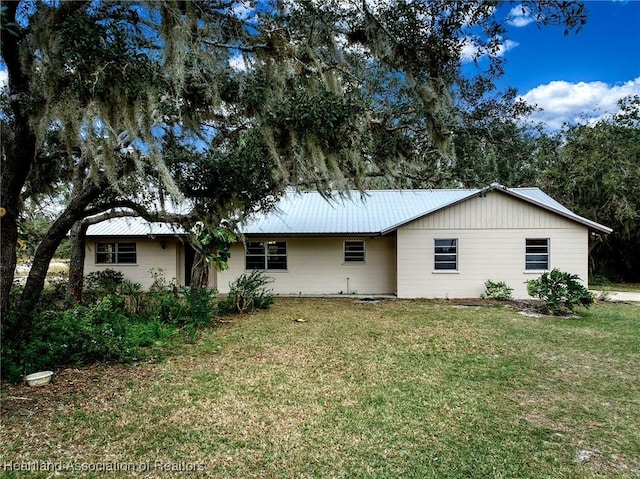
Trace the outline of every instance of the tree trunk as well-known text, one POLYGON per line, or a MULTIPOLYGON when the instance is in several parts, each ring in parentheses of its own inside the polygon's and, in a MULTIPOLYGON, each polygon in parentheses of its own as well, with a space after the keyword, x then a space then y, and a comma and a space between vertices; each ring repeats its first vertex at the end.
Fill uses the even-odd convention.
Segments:
POLYGON ((209 265, 204 254, 200 250, 196 249, 192 269, 191 288, 196 289, 204 288, 208 287, 209 275, 209 265))
POLYGON ((86 233, 88 225, 82 221, 77 221, 71 229, 70 234, 71 253, 70 257, 69 276, 69 281, 67 295, 70 303, 81 304, 82 299, 84 280, 84 265, 85 257, 86 233))
POLYGON ((16 249, 17 245, 18 233, 17 225, 14 218, 6 215, 0 219, 0 229, 2 238, 0 242, 1 268, 1 317, 6 318, 9 311, 10 302, 9 301, 10 294, 13 283, 15 269, 17 261, 16 249))
MULTIPOLYGON (((10 145, 2 145, 0 175, 0 229, 2 237, 0 251, 0 314, 3 319, 9 312, 9 297, 13 282, 17 258, 16 252, 18 237, 18 222, 21 209, 21 194, 35 157, 36 147, 36 137, 28 117, 28 108, 25 104, 29 95, 29 80, 19 56, 19 46, 23 39, 22 31, 15 31, 6 27, 0 28, 0 47, 3 61, 7 68, 10 106, 13 113, 11 140, 10 145)), ((16 22, 16 17, 19 2, 5 2, 3 19, 7 24, 16 22)))
POLYGON ((27 342, 30 335, 33 318, 33 314, 37 307, 44 287, 47 273, 50 262, 56 250, 73 224, 75 219, 71 217, 70 212, 65 212, 52 226, 36 250, 31 268, 23 291, 20 299, 20 303, 18 313, 20 320, 18 327, 18 336, 27 342))
POLYGON ((18 223, 21 207, 20 193, 28 175, 35 153, 35 138, 27 124, 19 125, 17 117, 13 135, 21 141, 15 141, 6 152, 6 157, 2 162, 0 185, 0 198, 1 202, 0 229, 2 235, 1 248, 1 293, 2 300, 1 313, 3 317, 8 313, 9 297, 13 281, 17 258, 18 223))
POLYGON ((33 313, 39 301, 45 283, 48 267, 58 246, 76 222, 82 220, 86 215, 86 208, 93 201, 109 186, 108 180, 105 176, 97 183, 89 183, 80 191, 74 191, 73 198, 68 206, 48 230, 46 235, 36 250, 32 266, 22 293, 18 313, 20 317, 20 334, 26 339, 30 333, 33 313))

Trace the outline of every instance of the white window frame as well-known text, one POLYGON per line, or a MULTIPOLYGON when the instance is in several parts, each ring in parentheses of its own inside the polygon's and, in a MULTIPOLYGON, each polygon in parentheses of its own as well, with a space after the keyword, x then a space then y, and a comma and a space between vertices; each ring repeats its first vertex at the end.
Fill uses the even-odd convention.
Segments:
POLYGON ((550 252, 550 238, 525 238, 525 271, 548 271, 550 268, 550 261, 551 257, 550 252), (544 262, 544 268, 538 267, 532 267, 535 265, 541 265, 543 261, 535 260, 535 256, 539 257, 543 256, 547 258, 544 262), (544 247, 546 251, 536 251, 535 248, 541 248, 544 247), (538 244, 528 244, 531 242, 539 242, 538 244), (540 242, 546 242, 544 245, 540 242))
POLYGON ((286 241, 248 241, 245 250, 245 269, 248 270, 277 271, 286 271, 288 267, 288 246, 286 241), (280 257, 284 255, 284 267, 269 267, 269 262, 270 258, 280 257), (274 245, 276 244, 280 244, 284 245, 284 253, 271 253, 269 250, 269 245, 274 245), (262 258, 262 267, 249 267, 248 260, 250 258, 262 258), (262 251, 259 253, 249 253, 249 245, 255 245, 259 243, 262 243, 262 251))
POLYGON ((459 242, 458 238, 434 238, 434 270, 437 272, 457 272, 459 267, 459 242), (455 268, 448 268, 442 267, 446 264, 451 264, 452 260, 442 260, 446 256, 454 256, 455 258, 453 262, 455 268), (443 251, 442 248, 454 248, 454 252, 448 251, 443 251), (438 242, 453 242, 453 244, 445 245, 447 244, 438 244, 438 242))
POLYGON ((361 263, 366 263, 366 245, 364 240, 345 240, 343 243, 343 262, 348 264, 361 263), (361 244, 361 249, 357 249, 347 250, 347 244, 350 244, 350 246, 356 246, 356 244, 361 244))

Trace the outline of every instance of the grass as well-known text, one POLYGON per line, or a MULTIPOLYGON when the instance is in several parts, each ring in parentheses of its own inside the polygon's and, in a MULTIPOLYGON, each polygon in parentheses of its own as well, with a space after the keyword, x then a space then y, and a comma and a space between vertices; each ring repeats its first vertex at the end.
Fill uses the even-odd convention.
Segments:
POLYGON ((596 284, 590 285, 591 289, 599 291, 605 291, 628 292, 635 292, 640 293, 640 283, 608 283, 604 284, 596 284))
MULTIPOLYGON (((66 477, 102 477, 80 469, 130 463, 149 471, 147 477, 183 477, 187 468, 195 469, 194 477, 414 477, 419 478, 516 477, 630 478, 640 476, 640 306, 625 304, 601 304, 573 319, 525 317, 504 306, 461 307, 444 302, 394 300, 371 304, 349 299, 279 299, 272 309, 235 320, 204 332, 200 340, 159 363, 130 366, 101 366, 57 371, 55 384, 43 388, 4 387, 0 453, 4 461, 73 464, 79 470, 66 477)), ((13 473, 4 468, 4 477, 49 477, 50 473, 13 473)), ((113 472, 109 477, 130 477, 127 472, 113 472)))

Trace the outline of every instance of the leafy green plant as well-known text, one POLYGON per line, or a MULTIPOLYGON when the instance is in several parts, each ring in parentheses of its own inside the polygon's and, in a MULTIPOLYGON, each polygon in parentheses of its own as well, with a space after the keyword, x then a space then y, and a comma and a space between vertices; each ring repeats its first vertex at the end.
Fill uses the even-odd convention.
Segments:
POLYGON ((103 297, 107 295, 116 293, 118 289, 124 280, 124 274, 120 271, 119 271, 108 268, 103 270, 97 271, 90 273, 85 277, 84 288, 84 300, 88 303, 94 303, 98 301, 103 297))
POLYGON ((167 281, 164 270, 161 268, 153 268, 148 271, 153 280, 149 290, 153 292, 166 291, 173 288, 174 284, 171 282, 167 281))
MULTIPOLYGON (((82 365, 94 362, 130 362, 148 354, 140 348, 165 345, 175 333, 174 325, 161 323, 157 318, 130 316, 125 307, 126 298, 116 294, 109 294, 100 299, 94 307, 78 306, 65 310, 46 310, 36 314, 34 318, 33 329, 29 342, 25 345, 9 341, 4 342, 2 350, 2 370, 3 378, 13 381, 19 381, 23 374, 43 369, 48 369, 66 365, 82 365)), ((3 330, 14 325, 14 317, 3 326, 3 330)))
POLYGON ((504 281, 498 282, 494 282, 488 279, 485 283, 485 291, 481 294, 481 298, 489 298, 498 300, 503 301, 507 301, 512 299, 511 293, 513 292, 513 288, 510 288, 504 281))
POLYGON ((527 289, 530 296, 535 297, 544 301, 546 306, 547 311, 555 315, 560 315, 569 312, 573 312, 576 306, 582 306, 587 308, 594 303, 594 297, 582 284, 578 275, 560 271, 556 267, 550 272, 544 273, 537 279, 531 280, 527 282, 527 289))
POLYGON ((169 290, 163 290, 161 291, 150 291, 144 294, 142 301, 144 304, 141 310, 141 314, 159 321, 164 324, 172 324, 177 326, 181 325, 181 319, 184 315, 184 306, 176 292, 169 290))
POLYGON ((163 324, 156 319, 149 319, 130 323, 127 334, 131 341, 138 346, 143 348, 155 346, 164 346, 168 344, 171 339, 177 332, 176 328, 172 325, 163 324))
POLYGON ((46 305, 47 309, 64 309, 68 304, 67 292, 68 286, 68 281, 65 275, 60 275, 56 277, 50 278, 41 295, 40 304, 42 305, 46 305))
POLYGON ((142 295, 142 284, 125 279, 120 286, 119 291, 123 298, 125 308, 128 313, 135 314, 140 313, 140 302, 142 295))
POLYGON ((209 326, 212 323, 216 309, 214 302, 216 292, 215 289, 186 287, 182 289, 184 304, 184 316, 183 320, 186 328, 188 342, 194 342, 199 327, 209 326))
POLYGON ((153 280, 148 292, 144 294, 144 300, 145 305, 142 309, 141 313, 165 324, 170 324, 180 326, 184 324, 183 320, 184 316, 184 304, 180 297, 178 288, 174 280, 168 281, 162 268, 153 268, 148 271, 153 280))
POLYGON ((94 361, 115 361, 126 362, 132 359, 136 349, 127 336, 128 319, 124 313, 121 300, 117 296, 107 295, 93 308, 80 306, 64 311, 44 311, 35 318, 32 337, 23 354, 25 370, 34 370, 67 364, 81 365, 94 361))
POLYGON ((227 297, 220 301, 218 305, 219 311, 224 314, 230 314, 237 313, 241 314, 252 311, 256 309, 266 309, 274 303, 276 297, 265 286, 273 280, 257 269, 248 274, 243 274, 230 284, 230 291, 227 297))

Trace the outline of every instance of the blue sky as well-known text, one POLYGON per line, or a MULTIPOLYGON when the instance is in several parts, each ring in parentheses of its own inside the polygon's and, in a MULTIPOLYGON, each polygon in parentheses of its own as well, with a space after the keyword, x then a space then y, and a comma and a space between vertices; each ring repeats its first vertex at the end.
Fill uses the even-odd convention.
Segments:
MULTIPOLYGON (((586 1, 587 23, 580 32, 564 35, 563 28, 550 26, 538 28, 534 22, 528 23, 526 16, 517 18, 509 26, 508 43, 504 53, 506 74, 499 82, 500 87, 514 86, 529 103, 536 104, 545 110, 535 115, 535 119, 545 121, 552 130, 560 127, 564 121, 574 122, 584 118, 597 118, 617 110, 616 102, 619 98, 632 94, 640 95, 640 0, 624 1, 586 1)), ((505 9, 504 15, 509 13, 511 5, 505 9)))

